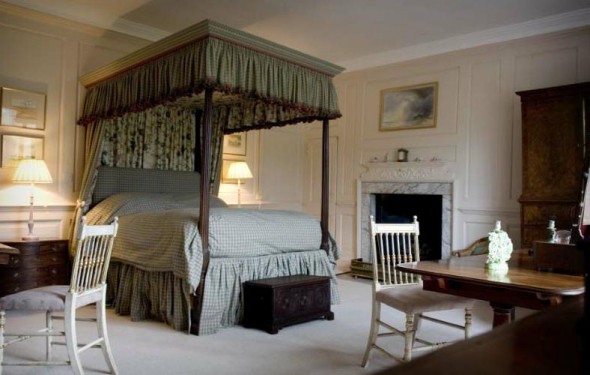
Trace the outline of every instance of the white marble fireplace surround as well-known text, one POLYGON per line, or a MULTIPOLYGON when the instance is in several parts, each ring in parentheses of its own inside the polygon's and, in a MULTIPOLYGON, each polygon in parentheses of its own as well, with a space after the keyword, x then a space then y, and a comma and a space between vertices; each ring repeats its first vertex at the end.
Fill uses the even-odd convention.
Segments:
POLYGON ((451 248, 451 241, 453 202, 453 174, 444 162, 379 162, 365 164, 366 171, 362 173, 357 181, 357 257, 370 262, 369 215, 374 214, 374 204, 371 196, 378 193, 440 195, 442 196, 442 206, 443 218, 441 255, 443 259, 450 256, 451 248))

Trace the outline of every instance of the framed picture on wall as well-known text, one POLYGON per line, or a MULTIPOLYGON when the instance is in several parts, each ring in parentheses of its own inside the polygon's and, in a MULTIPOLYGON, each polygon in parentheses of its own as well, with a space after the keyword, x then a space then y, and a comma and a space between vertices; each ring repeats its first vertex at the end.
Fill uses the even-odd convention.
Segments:
POLYGON ((435 127, 437 115, 437 100, 438 82, 382 90, 380 97, 380 118, 379 130, 382 131, 414 129, 435 127))
POLYGON ((223 149, 223 154, 229 154, 233 155, 246 156, 246 132, 242 132, 240 133, 235 133, 224 136, 223 149))
POLYGON ((45 127, 45 117, 46 95, 41 93, 3 87, 0 90, 0 94, 2 110, 1 117, 1 125, 31 129, 36 129, 43 130, 45 127))
POLYGON ((41 137, 35 137, 16 135, 3 134, 1 137, 1 144, 2 148, 1 155, 2 156, 1 163, 1 167, 16 167, 19 160, 32 158, 39 159, 43 159, 44 145, 44 139, 41 137))

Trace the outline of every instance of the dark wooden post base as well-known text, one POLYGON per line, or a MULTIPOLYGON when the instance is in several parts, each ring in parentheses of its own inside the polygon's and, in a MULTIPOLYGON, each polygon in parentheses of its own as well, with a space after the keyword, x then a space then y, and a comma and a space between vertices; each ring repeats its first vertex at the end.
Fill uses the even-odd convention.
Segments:
POLYGON ((490 302, 490 304, 493 309, 494 314, 493 319, 493 326, 494 328, 504 324, 512 322, 514 320, 515 308, 513 305, 502 304, 490 302))

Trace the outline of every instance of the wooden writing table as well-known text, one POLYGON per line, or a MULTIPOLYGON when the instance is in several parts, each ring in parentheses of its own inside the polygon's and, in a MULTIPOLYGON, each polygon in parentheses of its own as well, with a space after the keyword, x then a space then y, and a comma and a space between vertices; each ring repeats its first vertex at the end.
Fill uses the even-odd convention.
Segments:
POLYGON ((423 289, 471 298, 489 301, 494 311, 493 327, 512 321, 515 306, 538 310, 560 304, 566 298, 578 298, 584 294, 584 280, 582 276, 570 275, 538 271, 534 268, 533 257, 529 255, 527 250, 515 250, 509 262, 509 270, 503 274, 485 268, 486 255, 458 257, 435 261, 427 261, 399 264, 397 268, 407 272, 422 275, 423 289))
POLYGON ((584 306, 581 300, 572 300, 537 314, 530 315, 512 324, 508 324, 481 335, 450 345, 408 362, 377 373, 377 375, 441 375, 492 374, 512 375, 533 374, 553 375, 574 374, 588 374, 588 355, 584 352, 588 337, 584 332, 584 306))

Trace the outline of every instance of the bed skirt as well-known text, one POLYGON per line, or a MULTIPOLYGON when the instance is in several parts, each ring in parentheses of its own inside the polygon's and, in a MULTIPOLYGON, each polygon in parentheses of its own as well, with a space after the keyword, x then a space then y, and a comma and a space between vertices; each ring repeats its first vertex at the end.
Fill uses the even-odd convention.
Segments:
MULTIPOLYGON (((244 258, 211 258, 205 282, 204 298, 199 330, 201 335, 212 334, 222 327, 229 327, 240 323, 243 315, 242 290, 245 281, 282 276, 305 274, 331 277, 331 304, 337 304, 340 300, 333 264, 328 258, 324 250, 315 250, 244 258)), ((165 322, 177 330, 190 331, 190 321, 191 295, 189 285, 182 279, 177 277, 171 272, 148 272, 130 265, 113 261, 110 268, 108 282, 108 294, 117 314, 130 315, 133 321, 154 319, 165 322)))

